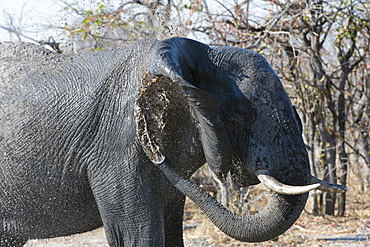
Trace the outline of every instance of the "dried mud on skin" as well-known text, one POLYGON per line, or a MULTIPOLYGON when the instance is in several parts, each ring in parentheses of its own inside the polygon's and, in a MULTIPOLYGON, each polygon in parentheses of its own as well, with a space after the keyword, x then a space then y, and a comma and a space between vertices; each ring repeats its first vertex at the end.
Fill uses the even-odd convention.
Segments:
POLYGON ((174 82, 170 79, 163 76, 153 77, 147 71, 142 78, 142 86, 136 101, 135 108, 135 116, 138 139, 141 144, 146 155, 153 161, 159 163, 163 161, 169 152, 175 155, 174 151, 181 152, 174 147, 179 145, 173 145, 176 140, 176 136, 192 136, 186 131, 192 128, 192 117, 189 103, 180 83, 174 82), (168 133, 178 133, 174 135, 168 133), (171 148, 170 152, 167 148, 171 148))
POLYGON ((171 81, 162 77, 158 78, 153 78, 146 72, 142 81, 143 85, 136 102, 135 111, 135 116, 137 127, 138 138, 144 149, 143 149, 146 154, 152 161, 159 162, 164 160, 162 146, 163 148, 163 130, 165 126, 164 117, 165 112, 169 105, 169 101, 166 96, 165 88, 171 81))

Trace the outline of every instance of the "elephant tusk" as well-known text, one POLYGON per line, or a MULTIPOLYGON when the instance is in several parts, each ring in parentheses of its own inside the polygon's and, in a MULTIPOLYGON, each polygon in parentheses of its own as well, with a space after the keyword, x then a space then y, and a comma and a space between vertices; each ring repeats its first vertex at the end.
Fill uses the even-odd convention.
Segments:
POLYGON ((325 181, 319 179, 311 175, 311 183, 314 184, 315 184, 319 183, 320 185, 317 189, 325 192, 336 193, 342 193, 347 191, 347 186, 343 185, 335 184, 325 181))
POLYGON ((264 169, 260 169, 255 172, 256 175, 260 182, 264 184, 267 188, 279 194, 290 195, 297 195, 306 193, 321 186, 321 183, 317 183, 303 186, 297 186, 287 185, 280 182, 275 179, 270 173, 270 172, 264 169))

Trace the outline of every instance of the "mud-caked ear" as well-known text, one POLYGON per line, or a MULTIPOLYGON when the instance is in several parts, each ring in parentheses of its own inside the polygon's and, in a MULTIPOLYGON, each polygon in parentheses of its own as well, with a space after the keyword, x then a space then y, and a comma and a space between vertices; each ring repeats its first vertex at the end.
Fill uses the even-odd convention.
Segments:
POLYGON ((152 76, 149 72, 145 72, 142 78, 142 84, 136 102, 134 111, 136 123, 138 139, 149 159, 156 163, 161 163, 165 157, 174 157, 181 160, 181 155, 189 156, 180 149, 185 149, 191 145, 192 136, 197 135, 197 131, 193 113, 187 96, 184 91, 180 83, 172 81, 171 79, 162 75, 152 76))
MULTIPOLYGON (((208 52, 210 48, 206 45, 192 40, 180 38, 172 38, 157 43, 152 54, 151 66, 148 70, 150 73, 144 77, 144 84, 147 84, 146 89, 141 92, 137 101, 136 112, 136 116, 140 141, 143 146, 146 153, 151 160, 155 162, 161 162, 166 155, 163 150, 164 136, 163 130, 165 123, 162 122, 163 116, 160 109, 168 108, 164 95, 161 96, 161 90, 148 91, 165 84, 171 85, 172 90, 177 90, 181 89, 182 92, 174 92, 185 95, 184 98, 191 109, 192 115, 198 123, 201 139, 206 160, 213 171, 221 178, 226 176, 230 168, 232 157, 230 146, 226 130, 220 116, 220 102, 211 94, 197 87, 198 83, 195 79, 197 71, 197 63, 202 62, 208 62, 208 52), (149 100, 154 102, 147 102, 145 94, 150 94, 149 100), (179 87, 174 86, 176 83, 179 87)), ((178 104, 185 104, 183 101, 178 104)))
POLYGON ((143 76, 142 81, 142 86, 135 104, 135 116, 137 131, 137 135, 145 153, 151 161, 158 163, 163 162, 164 158, 164 126, 165 128, 164 112, 168 104, 166 95, 165 94, 163 86, 167 86, 172 82, 170 79, 162 77, 153 78, 147 71, 143 76))

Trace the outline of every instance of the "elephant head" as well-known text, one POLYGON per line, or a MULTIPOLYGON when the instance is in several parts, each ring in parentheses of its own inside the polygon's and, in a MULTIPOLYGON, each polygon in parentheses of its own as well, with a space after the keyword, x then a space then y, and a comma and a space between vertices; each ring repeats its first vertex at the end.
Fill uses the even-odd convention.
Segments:
POLYGON ((142 80, 150 83, 177 84, 176 90, 185 98, 190 111, 198 124, 205 159, 215 173, 222 179, 230 172, 236 184, 245 186, 264 183, 272 192, 268 205, 256 215, 246 216, 235 215, 223 207, 210 195, 182 177, 172 166, 167 154, 171 151, 163 147, 166 136, 160 132, 165 125, 161 119, 162 114, 156 114, 152 107, 157 109, 165 107, 166 103, 150 102, 143 102, 139 96, 136 109, 137 127, 140 141, 146 154, 177 188, 196 203, 217 227, 228 235, 241 241, 256 242, 269 240, 283 233, 297 220, 305 206, 309 191, 316 188, 333 192, 342 192, 346 190, 345 186, 330 184, 317 179, 310 175, 308 157, 302 137, 302 126, 298 115, 275 72, 261 55, 247 50, 228 47, 210 47, 204 44, 187 39, 174 38, 158 42, 155 46, 148 75, 142 80))

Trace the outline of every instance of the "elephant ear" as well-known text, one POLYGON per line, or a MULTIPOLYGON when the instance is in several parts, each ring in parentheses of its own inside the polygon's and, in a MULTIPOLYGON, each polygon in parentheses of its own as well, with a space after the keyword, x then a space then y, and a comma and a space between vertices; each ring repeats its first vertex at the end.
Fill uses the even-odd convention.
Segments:
MULTIPOLYGON (((201 43, 187 39, 179 38, 172 38, 157 43, 153 51, 151 61, 151 65, 148 71, 153 78, 143 80, 148 80, 170 84, 178 84, 185 95, 188 105, 192 108, 193 116, 200 127, 200 133, 202 145, 206 160, 213 171, 222 179, 226 176, 230 168, 232 158, 232 154, 226 130, 220 116, 220 103, 214 96, 207 92, 198 88, 199 82, 196 81, 197 75, 197 62, 209 63, 208 53, 211 48, 201 43)), ((154 162, 162 162, 165 156, 162 149, 163 139, 163 135, 161 131, 164 127, 159 120, 155 123, 150 119, 151 124, 145 123, 149 120, 142 121, 142 124, 141 133, 146 135, 139 135, 141 139, 141 143, 144 147, 149 158, 154 162), (150 126, 156 126, 149 130, 150 126)), ((141 105, 137 108, 143 108, 141 105)), ((142 120, 146 117, 141 117, 142 120)))

